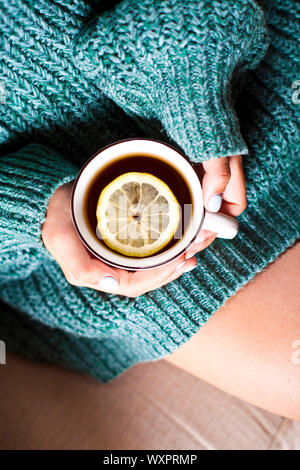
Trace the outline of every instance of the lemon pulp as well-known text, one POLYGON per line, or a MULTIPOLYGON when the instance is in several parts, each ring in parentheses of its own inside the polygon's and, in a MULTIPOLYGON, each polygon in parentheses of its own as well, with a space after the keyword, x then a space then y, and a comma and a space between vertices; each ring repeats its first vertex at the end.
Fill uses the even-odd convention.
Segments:
POLYGON ((103 189, 98 200, 96 213, 98 230, 105 244, 114 250, 124 255, 138 257, 143 257, 155 254, 168 244, 176 232, 180 222, 180 206, 175 196, 167 184, 152 174, 140 172, 128 172, 116 178, 103 189))

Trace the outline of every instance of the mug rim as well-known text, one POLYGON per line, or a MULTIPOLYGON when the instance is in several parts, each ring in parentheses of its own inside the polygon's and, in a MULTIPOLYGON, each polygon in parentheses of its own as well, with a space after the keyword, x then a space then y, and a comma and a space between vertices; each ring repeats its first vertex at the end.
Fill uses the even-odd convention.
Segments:
MULTIPOLYGON (((150 141, 158 143, 168 147, 173 150, 179 155, 187 161, 196 175, 198 178, 198 176, 193 167, 185 155, 177 150, 175 147, 168 143, 157 139, 141 137, 135 137, 133 138, 121 139, 105 146, 96 151, 84 164, 80 169, 74 181, 72 188, 70 202, 71 216, 73 224, 78 236, 83 244, 87 249, 90 252, 98 259, 111 266, 121 269, 132 271, 136 271, 147 270, 165 265, 178 258, 185 253, 195 240, 201 229, 205 215, 206 210, 203 203, 203 210, 201 219, 193 237, 181 251, 173 255, 166 261, 161 261, 149 266, 139 266, 134 268, 108 260, 103 256, 96 252, 89 244, 81 233, 76 220, 74 208, 74 202, 75 192, 80 178, 83 172, 90 163, 101 153, 107 149, 118 144, 125 143, 125 142, 139 140, 150 141)), ((199 179, 200 186, 201 188, 201 183, 199 179)))

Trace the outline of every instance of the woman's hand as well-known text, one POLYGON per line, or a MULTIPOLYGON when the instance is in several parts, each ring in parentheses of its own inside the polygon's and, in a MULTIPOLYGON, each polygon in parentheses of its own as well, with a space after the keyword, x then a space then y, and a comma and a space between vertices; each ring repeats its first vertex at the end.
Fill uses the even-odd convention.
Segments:
MULTIPOLYGON (((197 264, 195 253, 204 249, 211 244, 217 235, 202 229, 195 242, 184 255, 164 266, 144 271, 131 272, 124 270, 110 267, 90 254, 81 242, 73 226, 70 210, 70 199, 72 182, 62 186, 55 191, 48 205, 47 217, 42 230, 43 241, 46 247, 59 264, 68 282, 74 285, 88 287, 101 291, 132 297, 136 297, 150 291, 158 288, 176 279, 186 272, 194 268, 197 264)), ((239 215, 246 208, 246 195, 245 182, 242 165, 242 160, 240 156, 235 156, 211 160, 204 163, 198 168, 202 176, 203 194, 205 207, 209 210, 217 212, 219 210, 233 216, 239 215)))
MULTIPOLYGON (((210 160, 198 165, 198 169, 202 180, 202 184, 204 204, 206 209, 212 212, 221 212, 235 217, 241 214, 245 209, 247 204, 246 195, 246 187, 242 163, 242 158, 239 154, 235 156, 227 157, 210 160)), ((210 245, 215 238, 217 234, 205 230, 201 230, 196 240, 191 246, 186 253, 186 260, 195 255, 195 253, 201 251, 210 245)))
POLYGON ((62 186, 55 191, 48 205, 47 217, 42 229, 42 238, 46 247, 60 266, 68 282, 74 285, 88 287, 101 291, 123 295, 129 297, 136 297, 150 291, 158 288, 176 279, 197 265, 195 257, 185 261, 184 255, 162 267, 154 268, 149 270, 132 272, 111 267, 96 258, 88 252, 78 237, 73 226, 70 209, 70 201, 72 182, 62 186))

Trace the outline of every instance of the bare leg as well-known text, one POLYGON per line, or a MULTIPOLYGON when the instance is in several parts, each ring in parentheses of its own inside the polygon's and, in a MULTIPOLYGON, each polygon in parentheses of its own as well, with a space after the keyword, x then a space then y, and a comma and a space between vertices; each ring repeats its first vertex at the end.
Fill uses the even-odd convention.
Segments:
POLYGON ((221 389, 249 402, 270 411, 300 421, 300 243, 297 243, 258 275, 216 312, 213 316, 189 342, 166 359, 172 363, 221 389))

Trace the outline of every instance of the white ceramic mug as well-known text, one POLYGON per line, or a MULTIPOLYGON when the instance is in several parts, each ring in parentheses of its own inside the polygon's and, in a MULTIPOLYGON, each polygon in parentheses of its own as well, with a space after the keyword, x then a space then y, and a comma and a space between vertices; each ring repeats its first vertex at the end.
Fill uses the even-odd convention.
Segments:
MULTIPOLYGON (((112 266, 129 270, 136 270, 147 269, 162 265, 173 260, 183 254, 194 241, 201 228, 217 233, 218 237, 230 239, 235 237, 238 231, 238 223, 236 219, 221 213, 213 213, 206 210, 203 203, 201 183, 197 174, 188 160, 172 147, 162 142, 149 139, 136 138, 119 141, 108 146, 98 152, 84 165, 76 179, 73 186, 71 202, 71 209, 74 226, 81 240, 89 251, 103 261, 112 266), (181 237, 170 247, 156 255, 140 258, 126 256, 112 250, 99 240, 86 223, 84 215, 84 202, 87 189, 94 175, 99 173, 107 165, 127 156, 137 154, 143 156, 150 156, 166 163, 176 169, 177 173, 183 178, 190 191, 192 203, 192 209, 189 222, 185 228, 181 237)), ((135 169, 128 169, 129 172, 135 169)))

